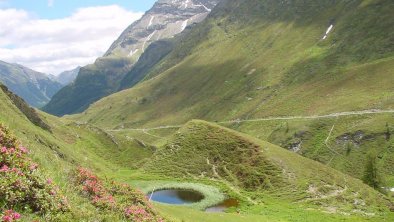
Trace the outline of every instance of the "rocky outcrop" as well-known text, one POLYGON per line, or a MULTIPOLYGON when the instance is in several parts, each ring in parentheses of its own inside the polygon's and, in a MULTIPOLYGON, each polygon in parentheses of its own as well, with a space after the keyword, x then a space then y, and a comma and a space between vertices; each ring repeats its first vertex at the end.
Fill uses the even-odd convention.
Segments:
POLYGON ((188 25, 200 22, 209 14, 211 10, 220 0, 159 0, 154 5, 141 19, 129 26, 113 44, 105 54, 105 56, 126 56, 138 59, 144 50, 153 42, 161 39, 170 38, 184 30, 188 25))

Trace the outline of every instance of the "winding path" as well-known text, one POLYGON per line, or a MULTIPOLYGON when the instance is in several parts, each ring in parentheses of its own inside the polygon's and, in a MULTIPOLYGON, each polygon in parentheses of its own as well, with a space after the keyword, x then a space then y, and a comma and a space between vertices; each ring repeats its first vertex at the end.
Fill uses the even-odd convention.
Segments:
MULTIPOLYGON (((262 118, 250 119, 246 119, 242 120, 242 119, 233 120, 217 122, 215 122, 221 124, 232 123, 255 122, 267 121, 278 120, 285 120, 308 119, 312 119, 333 118, 347 116, 364 115, 377 114, 394 113, 394 109, 383 110, 377 109, 372 109, 368 110, 357 111, 345 112, 341 112, 322 115, 300 116, 294 116, 272 117, 262 118)), ((124 131, 141 131, 145 132, 150 130, 167 129, 173 129, 180 128, 184 125, 164 125, 166 126, 161 126, 149 128, 138 128, 118 129, 114 130, 108 129, 107 131, 113 132, 124 131)))

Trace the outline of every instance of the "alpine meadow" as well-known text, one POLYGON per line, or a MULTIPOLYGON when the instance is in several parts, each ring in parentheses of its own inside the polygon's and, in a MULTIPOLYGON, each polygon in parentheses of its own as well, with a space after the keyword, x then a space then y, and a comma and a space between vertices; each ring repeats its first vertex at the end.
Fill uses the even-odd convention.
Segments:
POLYGON ((88 6, 91 14, 82 15, 90 21, 102 16, 106 20, 84 32, 82 22, 67 24, 62 11, 77 6, 70 2, 60 0, 47 5, 0 1, 0 18, 6 18, 11 13, 26 11, 25 15, 43 16, 39 23, 43 28, 27 35, 30 43, 60 47, 55 38, 67 45, 68 35, 89 47, 104 46, 86 43, 86 39, 102 38, 105 33, 119 35, 102 55, 95 55, 93 64, 82 62, 82 58, 95 50, 86 48, 70 52, 74 58, 55 61, 55 56, 66 55, 69 51, 50 51, 44 56, 37 53, 8 57, 3 55, 29 49, 28 42, 11 42, 8 38, 12 21, 7 19, 0 22, 0 74, 0 222, 54 221, 213 222, 375 222, 394 222, 394 0, 163 0, 125 3, 116 0, 99 3, 117 5, 125 14, 143 5, 148 9, 138 20, 122 21, 129 24, 122 32, 115 32, 117 12, 95 10, 100 4, 93 1, 78 4, 73 19, 88 6), (75 68, 56 73, 43 73, 42 65, 59 68, 62 61, 75 68), (76 28, 63 36, 56 34, 63 26, 76 28), (36 37, 45 34, 51 37, 39 37, 46 43, 37 43, 36 37), (57 27, 45 24, 51 23, 62 24, 57 27))

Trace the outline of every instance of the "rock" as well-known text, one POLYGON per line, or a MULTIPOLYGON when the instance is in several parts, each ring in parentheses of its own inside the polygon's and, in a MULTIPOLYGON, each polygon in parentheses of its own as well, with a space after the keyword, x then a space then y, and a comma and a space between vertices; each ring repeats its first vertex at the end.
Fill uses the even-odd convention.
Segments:
POLYGON ((150 10, 146 12, 142 18, 128 27, 112 45, 104 56, 112 56, 110 55, 121 56, 138 57, 146 49, 150 43, 161 39, 170 38, 184 30, 189 25, 201 22, 209 14, 211 10, 220 0, 158 0, 150 10))

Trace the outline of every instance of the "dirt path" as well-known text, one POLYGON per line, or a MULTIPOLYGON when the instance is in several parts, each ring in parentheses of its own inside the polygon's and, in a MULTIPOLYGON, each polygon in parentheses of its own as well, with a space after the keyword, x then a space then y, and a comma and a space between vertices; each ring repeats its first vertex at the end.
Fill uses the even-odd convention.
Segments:
POLYGON ((218 123, 233 123, 252 122, 266 121, 275 120, 285 120, 306 119, 315 119, 328 118, 332 118, 344 116, 364 115, 371 114, 372 114, 394 113, 394 110, 380 110, 375 109, 371 110, 356 111, 348 112, 342 112, 323 115, 302 116, 273 117, 263 118, 241 120, 223 121, 218 123))
MULTIPOLYGON (((295 116, 273 117, 262 118, 250 119, 243 119, 245 120, 240 119, 227 121, 216 122, 220 124, 232 123, 255 122, 267 121, 278 120, 285 120, 308 119, 312 119, 333 118, 347 116, 364 115, 377 114, 394 113, 393 109, 386 110, 372 109, 371 110, 367 110, 347 112, 342 112, 323 115, 300 116, 295 116)), ((161 126, 149 128, 130 128, 126 129, 108 130, 106 130, 112 132, 123 131, 143 131, 145 132, 150 130, 167 129, 175 129, 180 128, 183 126, 181 125, 164 125, 166 126, 161 126)))

